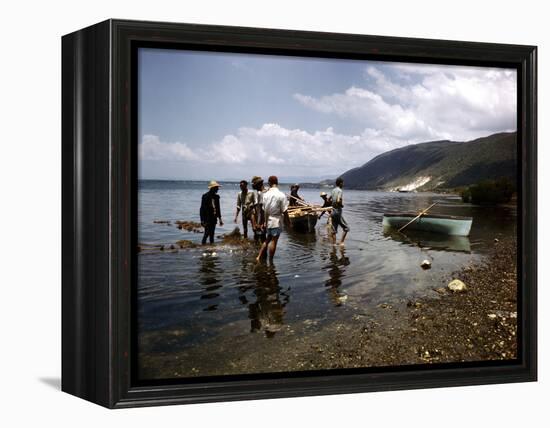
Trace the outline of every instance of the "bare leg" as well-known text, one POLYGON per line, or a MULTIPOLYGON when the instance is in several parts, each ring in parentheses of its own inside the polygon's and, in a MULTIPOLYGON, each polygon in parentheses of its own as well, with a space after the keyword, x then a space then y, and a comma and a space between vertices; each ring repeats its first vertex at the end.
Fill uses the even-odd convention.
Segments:
POLYGON ((278 240, 278 237, 274 237, 271 241, 271 243, 269 247, 269 258, 272 260, 275 254, 278 240))
POLYGON ((258 255, 256 258, 256 262, 260 262, 262 258, 264 258, 268 249, 268 246, 270 242, 271 238, 268 234, 266 241, 262 244, 258 255))
POLYGON ((340 246, 344 246, 344 242, 347 235, 348 231, 344 231, 340 242, 340 246))

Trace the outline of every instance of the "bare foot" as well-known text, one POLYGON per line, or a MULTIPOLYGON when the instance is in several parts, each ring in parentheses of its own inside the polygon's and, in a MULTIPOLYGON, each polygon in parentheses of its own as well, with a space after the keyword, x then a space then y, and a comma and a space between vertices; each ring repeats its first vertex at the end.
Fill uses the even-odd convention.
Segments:
POLYGON ((342 247, 346 246, 345 245, 345 243, 344 242, 340 242, 339 246, 342 247))

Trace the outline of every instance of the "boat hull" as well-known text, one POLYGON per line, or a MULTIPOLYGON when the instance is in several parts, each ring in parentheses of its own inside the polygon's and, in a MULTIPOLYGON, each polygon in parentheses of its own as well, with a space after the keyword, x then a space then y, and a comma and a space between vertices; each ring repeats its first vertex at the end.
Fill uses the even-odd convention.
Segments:
POLYGON ((310 233, 315 231, 315 228, 318 218, 317 214, 313 213, 307 213, 309 214, 295 215, 290 214, 288 220, 289 225, 292 230, 297 232, 306 233, 310 233))
MULTIPOLYGON (((423 215, 408 225, 406 229, 438 233, 456 236, 469 236, 472 223, 472 217, 463 217, 436 215, 423 215)), ((383 218, 383 227, 388 228, 399 229, 415 218, 417 214, 411 213, 386 213, 383 218)))

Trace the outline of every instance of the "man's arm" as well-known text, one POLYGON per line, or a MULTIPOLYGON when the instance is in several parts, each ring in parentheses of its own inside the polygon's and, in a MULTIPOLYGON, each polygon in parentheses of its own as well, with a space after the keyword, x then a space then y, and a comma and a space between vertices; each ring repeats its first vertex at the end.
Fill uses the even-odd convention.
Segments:
POLYGON ((205 197, 204 195, 201 199, 200 214, 200 220, 203 225, 206 223, 206 208, 205 197))
POLYGON ((241 199, 241 193, 238 193, 237 196, 236 212, 235 215, 234 222, 237 223, 237 221, 238 215, 241 209, 242 202, 241 199))
POLYGON ((221 214, 220 205, 220 198, 219 195, 216 199, 215 197, 215 204, 217 216, 219 218, 219 222, 220 226, 223 226, 223 222, 221 214))
POLYGON ((283 195, 284 196, 280 198, 280 204, 281 214, 285 214, 283 213, 288 210, 289 202, 285 196, 283 195))
POLYGON ((252 191, 251 202, 252 202, 248 215, 251 221, 253 230, 257 229, 256 218, 257 203, 256 194, 252 191))

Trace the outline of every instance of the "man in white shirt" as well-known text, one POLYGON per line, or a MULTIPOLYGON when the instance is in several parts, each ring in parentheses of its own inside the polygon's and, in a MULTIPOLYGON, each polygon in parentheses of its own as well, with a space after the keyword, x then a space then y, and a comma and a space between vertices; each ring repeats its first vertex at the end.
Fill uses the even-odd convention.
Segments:
POLYGON ((265 215, 265 221, 263 226, 267 232, 266 240, 263 244, 256 259, 258 263, 263 257, 267 251, 270 259, 273 259, 276 251, 277 244, 281 231, 283 216, 288 207, 288 202, 286 196, 278 188, 278 179, 275 175, 268 178, 269 190, 263 194, 263 207, 265 215))

